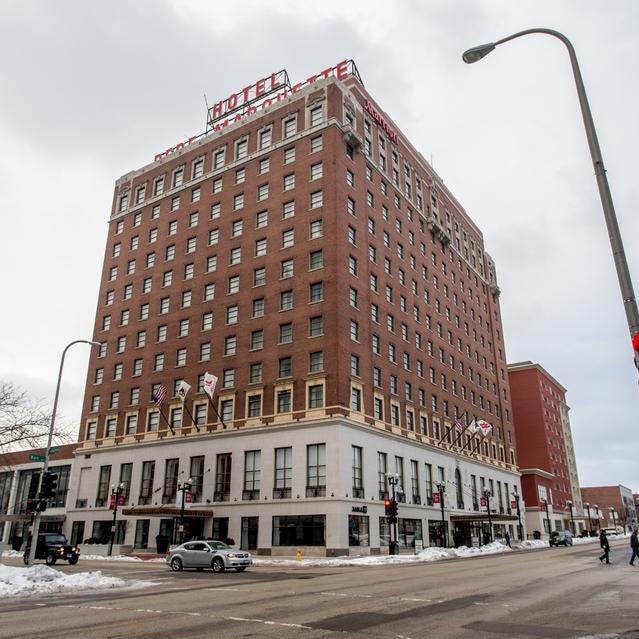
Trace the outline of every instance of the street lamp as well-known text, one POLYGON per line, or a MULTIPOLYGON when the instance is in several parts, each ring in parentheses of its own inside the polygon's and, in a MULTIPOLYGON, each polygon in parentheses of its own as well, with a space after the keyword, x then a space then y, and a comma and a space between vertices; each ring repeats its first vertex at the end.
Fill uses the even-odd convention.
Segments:
POLYGON ((443 482, 437 479, 436 484, 438 491, 440 503, 441 515, 441 520, 442 542, 442 547, 445 548, 447 547, 447 528, 445 520, 445 512, 444 495, 445 487, 443 482))
POLYGON ((612 516, 613 520, 613 526, 615 529, 616 532, 616 513, 614 507, 610 506, 612 507, 609 507, 609 510, 612 516))
POLYGON ((587 510, 587 514, 589 522, 589 534, 591 534, 593 529, 591 514, 590 507, 590 503, 588 502, 584 502, 584 506, 587 510))
POLYGON ((611 246, 627 321, 631 337, 639 334, 639 313, 612 199, 608 183, 604 164, 584 85, 574 49, 567 37, 557 31, 543 28, 535 28, 519 32, 492 43, 477 46, 467 50, 462 55, 464 62, 471 64, 481 59, 501 44, 528 34, 548 34, 562 41, 568 50, 579 100, 587 138, 611 246))
MULTIPOLYGON (((44 476, 48 471, 50 455, 50 450, 53 437, 55 420, 65 357, 68 349, 72 346, 79 343, 100 346, 100 342, 84 340, 74 340, 65 347, 62 354, 54 399, 54 401, 46 448, 43 468, 38 483, 38 493, 40 493, 42 488, 42 480, 44 476)), ((37 510, 34 516, 32 527, 30 550, 28 561, 28 567, 34 564, 40 524, 41 512, 37 510)))
POLYGON ((549 517, 549 512, 548 503, 547 499, 541 499, 544 505, 548 530, 549 537, 550 539, 551 529, 551 525, 549 517))
POLYGON ((576 531, 573 513, 573 502, 569 500, 565 504, 568 505, 570 511, 570 515, 572 532, 573 535, 576 535, 576 531))
POLYGON ((593 505, 597 519, 596 528, 598 531, 600 528, 600 524, 599 522, 600 516, 597 503, 593 505))
POLYGON ((488 518, 489 532, 489 543, 492 543, 493 539, 493 535, 491 515, 490 502, 491 493, 489 489, 484 489, 483 494, 486 502, 488 518))
POLYGON ((523 541, 523 531, 521 522, 520 503, 520 496, 517 491, 517 489, 515 486, 515 491, 511 494, 515 498, 516 504, 517 513, 518 521, 518 533, 519 541, 523 541))
POLYGON ((400 482, 400 477, 398 473, 386 473, 387 480, 391 487, 391 512, 389 550, 389 555, 399 555, 398 532, 397 502, 396 493, 401 488, 397 488, 400 482))
POLYGON ((116 535, 117 515, 117 511, 121 495, 124 493, 124 485, 121 483, 116 486, 112 484, 111 491, 111 501, 113 505, 113 520, 112 522, 110 539, 108 551, 108 556, 112 556, 112 550, 116 535))
POLYGON ((178 486, 181 493, 180 523, 179 526, 180 540, 180 544, 184 543, 184 520, 185 498, 186 492, 190 490, 192 486, 193 480, 190 478, 179 483, 178 486))

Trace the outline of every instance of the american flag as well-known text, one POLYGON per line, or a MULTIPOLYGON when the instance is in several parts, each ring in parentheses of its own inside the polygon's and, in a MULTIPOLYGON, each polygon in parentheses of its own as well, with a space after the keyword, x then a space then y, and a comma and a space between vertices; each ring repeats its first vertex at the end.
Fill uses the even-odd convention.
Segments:
POLYGON ((153 391, 153 402, 158 406, 162 406, 163 403, 166 397, 168 392, 166 388, 163 384, 158 384, 153 391))
POLYGON ((464 428, 464 426, 462 422, 458 417, 455 421, 455 426, 456 432, 460 434, 463 432, 464 428))

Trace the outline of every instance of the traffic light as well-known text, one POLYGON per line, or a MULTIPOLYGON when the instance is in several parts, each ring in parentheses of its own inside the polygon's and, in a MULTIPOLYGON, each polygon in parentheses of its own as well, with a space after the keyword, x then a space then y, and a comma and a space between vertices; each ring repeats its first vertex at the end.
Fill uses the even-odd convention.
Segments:
POLYGON ((25 510, 26 514, 30 514, 37 511, 38 507, 39 501, 35 499, 28 498, 26 502, 26 506, 25 510))
POLYGON ((40 477, 40 473, 39 472, 35 473, 31 473, 30 482, 27 496, 29 500, 34 500, 37 494, 38 490, 38 486, 40 477))
POLYGON ((40 512, 44 512, 46 510, 47 506, 47 500, 45 499, 41 499, 36 501, 36 510, 40 512))
POLYGON ((390 506, 390 516, 394 519, 396 519, 398 515, 398 504, 396 500, 392 500, 390 506))
POLYGON ((55 496, 57 490, 57 486, 58 476, 56 473, 48 472, 43 475, 40 494, 40 499, 46 499, 51 498, 55 496))
POLYGON ((385 509, 385 513, 386 517, 391 517, 392 501, 392 500, 388 498, 384 500, 385 509))

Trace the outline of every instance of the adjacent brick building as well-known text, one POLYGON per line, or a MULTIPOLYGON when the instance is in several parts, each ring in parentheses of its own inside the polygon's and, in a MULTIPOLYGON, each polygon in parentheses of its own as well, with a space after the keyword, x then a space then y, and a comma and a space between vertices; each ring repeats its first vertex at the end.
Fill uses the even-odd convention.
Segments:
MULTIPOLYGON (((0 454, 0 544, 7 544, 20 540, 26 540, 31 517, 26 511, 29 487, 33 476, 39 477, 42 469, 42 463, 29 458, 44 455, 46 449, 32 449, 8 452, 0 454)), ((74 444, 60 445, 59 450, 51 455, 49 471, 58 475, 55 495, 49 502, 47 509, 41 516, 41 531, 52 532, 62 532, 66 518, 67 498, 74 451, 78 445, 74 444)))
POLYGON ((584 529, 584 517, 567 404, 565 398, 566 389, 540 365, 527 361, 510 364, 508 369, 517 439, 517 446, 523 494, 529 530, 545 531, 546 535, 552 530, 573 530, 577 533, 584 529))
POLYGON ((614 485, 612 486, 582 487, 581 492, 584 505, 584 511, 588 527, 594 530, 605 528, 620 527, 629 532, 637 524, 637 515, 633 493, 630 489, 622 485, 614 485))
POLYGON ((94 330, 103 347, 91 353, 69 517, 73 524, 100 531, 108 522, 107 502, 111 484, 121 483, 125 489, 124 527, 117 534, 136 547, 149 546, 157 533, 175 537, 177 484, 190 478, 195 501, 188 511, 187 534, 237 537, 244 547, 272 553, 302 544, 328 553, 348 551, 350 545, 376 553, 390 535, 383 509, 388 473, 398 476, 400 509, 399 542, 404 546, 455 538, 470 543, 488 530, 478 493, 491 489, 495 535, 514 525, 511 498, 519 483, 495 266, 484 248, 483 235, 439 177, 364 88, 352 64, 342 63, 302 83, 265 95, 282 77, 277 73, 213 106, 210 131, 157 155, 154 162, 116 181, 94 330), (495 426, 487 438, 455 432, 455 418, 465 425, 477 416, 495 426), (445 493, 446 532, 439 528, 440 512, 432 497, 439 481, 445 493), (202 390, 206 371, 220 377, 213 403, 202 390), (169 394, 161 407, 151 400, 163 385, 169 394), (183 404, 177 392, 183 380, 192 386, 183 404), (228 111, 250 97, 243 113, 228 111))

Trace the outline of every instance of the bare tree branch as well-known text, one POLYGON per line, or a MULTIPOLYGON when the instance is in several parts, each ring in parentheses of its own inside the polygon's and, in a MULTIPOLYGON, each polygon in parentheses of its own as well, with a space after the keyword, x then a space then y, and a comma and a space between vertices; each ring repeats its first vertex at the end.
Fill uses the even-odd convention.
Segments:
MULTIPOLYGON (((0 385, 0 451, 29 447, 40 447, 46 445, 51 419, 51 413, 44 409, 42 402, 32 400, 25 392, 18 389, 11 383, 3 382, 0 385)), ((57 428, 54 431, 54 439, 58 442, 70 441, 69 433, 57 428)))

